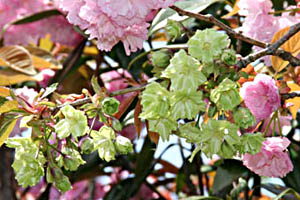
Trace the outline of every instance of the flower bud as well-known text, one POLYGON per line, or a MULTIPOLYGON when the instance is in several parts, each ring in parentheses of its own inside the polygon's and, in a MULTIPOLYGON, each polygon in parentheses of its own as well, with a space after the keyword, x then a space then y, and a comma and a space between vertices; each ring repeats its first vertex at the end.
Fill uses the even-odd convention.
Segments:
POLYGON ((236 64, 237 60, 236 58, 236 54, 234 50, 230 49, 226 49, 223 52, 222 56, 221 54, 221 60, 225 63, 229 65, 232 65, 236 64))
POLYGON ((184 32, 184 28, 181 22, 180 22, 173 20, 168 19, 167 24, 165 28, 168 36, 170 39, 171 40, 173 41, 181 36, 184 32))
POLYGON ((79 143, 80 148, 82 153, 87 154, 89 154, 93 152, 94 151, 94 147, 93 140, 91 138, 87 137, 83 138, 82 139, 79 143))
POLYGON ((102 102, 102 109, 104 113, 108 115, 112 115, 118 112, 120 102, 116 99, 114 98, 109 97, 105 98, 102 102))
POLYGON ((152 52, 150 55, 151 63, 156 67, 162 68, 166 68, 169 65, 171 57, 171 53, 167 50, 166 49, 162 49, 162 50, 152 52))
POLYGON ((115 146, 118 152, 122 154, 126 154, 133 151, 133 146, 131 142, 128 138, 121 136, 117 136, 115 144, 115 146))

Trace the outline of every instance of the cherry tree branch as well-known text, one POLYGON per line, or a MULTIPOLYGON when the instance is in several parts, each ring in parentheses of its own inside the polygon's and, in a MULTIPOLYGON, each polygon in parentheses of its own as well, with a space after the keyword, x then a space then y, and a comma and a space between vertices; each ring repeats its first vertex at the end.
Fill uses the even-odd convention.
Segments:
POLYGON ((199 20, 205 21, 209 23, 211 23, 219 27, 225 31, 227 32, 227 34, 239 40, 241 40, 250 44, 264 48, 268 46, 265 43, 243 35, 242 34, 235 31, 231 28, 217 19, 211 15, 209 14, 206 15, 194 13, 187 11, 181 9, 175 6, 171 6, 171 8, 177 12, 180 15, 192 17, 199 20))
POLYGON ((263 50, 250 55, 245 58, 244 58, 238 62, 238 66, 240 67, 244 67, 248 64, 266 55, 272 55, 277 56, 283 59, 284 60, 289 61, 291 65, 295 66, 299 66, 300 64, 300 60, 292 55, 292 54, 279 48, 282 44, 299 31, 299 25, 297 24, 291 27, 287 34, 285 35, 281 38, 275 43, 271 45, 255 39, 246 36, 233 30, 233 29, 220 21, 211 15, 205 15, 191 12, 183 10, 175 6, 171 6, 172 9, 176 11, 179 15, 182 15, 192 17, 196 19, 208 22, 213 24, 219 27, 225 31, 229 35, 241 41, 263 48, 263 50))
MULTIPOLYGON (((108 94, 108 96, 113 97, 120 95, 126 94, 132 92, 143 90, 147 85, 148 84, 143 84, 143 85, 127 88, 112 92, 108 94)), ((91 99, 88 97, 84 97, 86 98, 79 99, 73 102, 64 104, 58 106, 56 107, 61 108, 66 105, 79 106, 87 103, 91 103, 91 99)))
POLYGON ((277 41, 266 48, 254 53, 249 55, 238 62, 238 67, 241 67, 246 66, 250 63, 264 56, 269 55, 275 55, 280 57, 283 58, 291 63, 291 65, 295 66, 299 66, 299 64, 300 64, 298 59, 290 54, 280 49, 281 50, 278 50, 280 46, 284 44, 286 42, 292 37, 300 31, 300 23, 298 23, 290 27, 289 31, 285 34, 277 41))
POLYGON ((298 92, 294 92, 290 93, 281 95, 281 97, 283 100, 292 99, 290 98, 300 97, 300 93, 298 92))

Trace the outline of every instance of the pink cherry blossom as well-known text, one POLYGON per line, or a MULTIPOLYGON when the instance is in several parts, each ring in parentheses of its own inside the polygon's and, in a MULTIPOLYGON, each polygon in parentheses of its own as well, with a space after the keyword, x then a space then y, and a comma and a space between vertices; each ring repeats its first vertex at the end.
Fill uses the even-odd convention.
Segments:
POLYGON ((26 86, 22 87, 24 88, 19 88, 15 90, 14 91, 16 96, 21 98, 29 104, 29 105, 33 105, 34 103, 35 98, 38 94, 34 89, 30 88, 29 88, 26 86))
POLYGON ((252 82, 245 82, 240 90, 240 94, 241 96, 244 100, 245 104, 256 118, 257 121, 259 121, 268 117, 269 117, 272 112, 279 108, 280 104, 280 99, 279 92, 274 80, 269 76, 264 74, 258 74, 252 82))
POLYGON ((122 0, 118 1, 110 0, 80 0, 76 1, 70 0, 60 0, 60 5, 62 9, 68 13, 67 18, 70 23, 77 25, 82 29, 86 29, 86 33, 89 34, 89 39, 97 39, 97 45, 99 49, 107 51, 111 50, 114 45, 121 41, 123 44, 127 55, 140 49, 143 47, 143 41, 147 39, 147 29, 150 25, 146 22, 153 17, 151 14, 156 10, 172 5, 177 0, 122 0))
MULTIPOLYGON (((240 15, 245 16, 245 18, 241 29, 245 35, 264 42, 270 43, 275 33, 282 29, 295 24, 295 23, 299 22, 299 13, 294 16, 289 15, 289 13, 283 13, 282 16, 275 16, 272 14, 268 14, 275 11, 272 8, 273 5, 271 0, 240 0, 238 4, 239 8, 240 8, 239 13, 240 15)), ((271 65, 270 56, 266 56, 262 58, 265 60, 266 65, 271 65)), ((253 49, 258 52, 262 48, 254 46, 253 49)), ((295 7, 289 7, 288 9, 297 8, 295 7)))
MULTIPOLYGON (((126 78, 132 78, 132 77, 128 71, 121 69, 113 71, 102 73, 100 76, 102 80, 104 83, 105 88, 110 92, 111 92, 123 89, 128 87, 128 84, 126 78)), ((121 95, 117 96, 116 98, 120 101, 122 101, 131 95, 131 93, 127 93, 129 94, 121 95)))
POLYGON ((270 137, 265 140, 262 147, 260 152, 254 155, 248 154, 246 153, 243 158, 243 164, 252 171, 257 174, 261 176, 276 177, 284 177, 288 173, 293 170, 293 165, 291 161, 288 153, 286 149, 289 146, 290 142, 287 138, 283 137, 270 137))
MULTIPOLYGON (((46 36, 46 34, 50 34, 52 41, 66 45, 76 45, 82 40, 82 36, 75 31, 70 23, 62 16, 54 16, 34 22, 26 24, 20 25, 11 25, 7 30, 4 36, 4 44, 9 45, 15 44, 22 45, 31 44, 29 43, 37 44, 39 39, 46 36)), ((52 3, 47 0, 0 0, 0 28, 2 29, 4 26, 6 24, 30 15, 47 10, 55 9, 52 3)))
POLYGON ((238 4, 241 10, 238 12, 242 15, 245 15, 246 17, 242 27, 243 33, 248 36, 265 42, 270 42, 274 33, 278 31, 279 28, 278 23, 274 16, 268 13, 273 11, 272 6, 272 2, 269 0, 241 0, 238 4))

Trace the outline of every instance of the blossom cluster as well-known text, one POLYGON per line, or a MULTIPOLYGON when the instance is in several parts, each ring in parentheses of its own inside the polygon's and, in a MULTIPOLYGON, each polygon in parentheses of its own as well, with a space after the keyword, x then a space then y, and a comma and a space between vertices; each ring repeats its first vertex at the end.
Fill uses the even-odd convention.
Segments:
MULTIPOLYGON (((243 24, 241 28, 244 34, 255 39, 265 42, 270 43, 274 34, 280 30, 287 27, 291 26, 298 22, 299 22, 299 14, 296 13, 296 16, 291 16, 288 12, 284 13, 280 16, 275 16, 271 13, 275 12, 272 8, 273 5, 271 0, 240 0, 238 4, 239 9, 239 14, 245 17, 243 24)), ((266 59, 266 64, 270 65, 270 59, 266 59)), ((259 50, 259 47, 255 47, 254 50, 259 50)))
MULTIPOLYGON (((268 137, 263 143, 260 152, 253 155, 246 153, 243 157, 243 164, 252 171, 261 176, 276 177, 284 177, 288 173, 293 170, 293 165, 288 154, 287 149, 290 143, 288 139, 284 137, 268 137)), ((268 122, 269 124, 271 114, 275 111, 280 108, 280 100, 279 91, 277 87, 274 79, 267 75, 263 74, 258 74, 253 81, 244 83, 240 90, 240 94, 244 101, 246 106, 251 112, 255 117, 257 122, 265 119, 262 129, 266 131, 269 136, 272 135, 272 129, 266 130, 268 122)), ((279 120, 281 125, 285 125, 289 124, 289 117, 280 116, 279 120)), ((279 132, 278 129, 274 131, 279 132)), ((272 122, 272 124, 276 122, 272 122)))
POLYGON ((89 39, 98 39, 97 45, 99 49, 107 51, 111 50, 114 45, 121 41, 122 41, 127 55, 143 47, 143 41, 147 39, 147 29, 150 25, 146 22, 153 17, 153 11, 172 5, 177 0, 122 0, 118 1, 110 0, 80 0, 76 1, 70 0, 60 0, 60 8, 68 13, 67 18, 69 22, 80 27, 82 29, 86 29, 86 31, 89 35, 89 39))

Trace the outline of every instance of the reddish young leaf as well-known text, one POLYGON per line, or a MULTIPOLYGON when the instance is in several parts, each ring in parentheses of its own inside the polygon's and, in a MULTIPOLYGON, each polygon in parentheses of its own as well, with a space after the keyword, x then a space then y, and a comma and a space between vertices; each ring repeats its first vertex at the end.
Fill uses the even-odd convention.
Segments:
POLYGON ((153 143, 158 144, 159 140, 159 136, 160 137, 158 133, 150 131, 149 130, 148 119, 146 122, 146 126, 148 135, 152 142, 155 142, 153 143))
POLYGON ((137 95, 139 93, 135 92, 130 95, 132 96, 130 96, 121 102, 121 103, 119 107, 119 112, 114 115, 115 118, 120 119, 120 117, 124 114, 131 104, 137 95))
POLYGON ((177 174, 179 170, 178 168, 169 162, 164 160, 160 160, 159 162, 162 166, 163 164, 163 168, 157 171, 161 171, 165 173, 167 172, 175 174, 177 174))
POLYGON ((141 99, 139 99, 135 108, 134 115, 134 123, 137 133, 138 137, 140 137, 140 135, 142 128, 143 125, 141 119, 139 118, 139 114, 140 114, 142 109, 141 108, 141 99))

